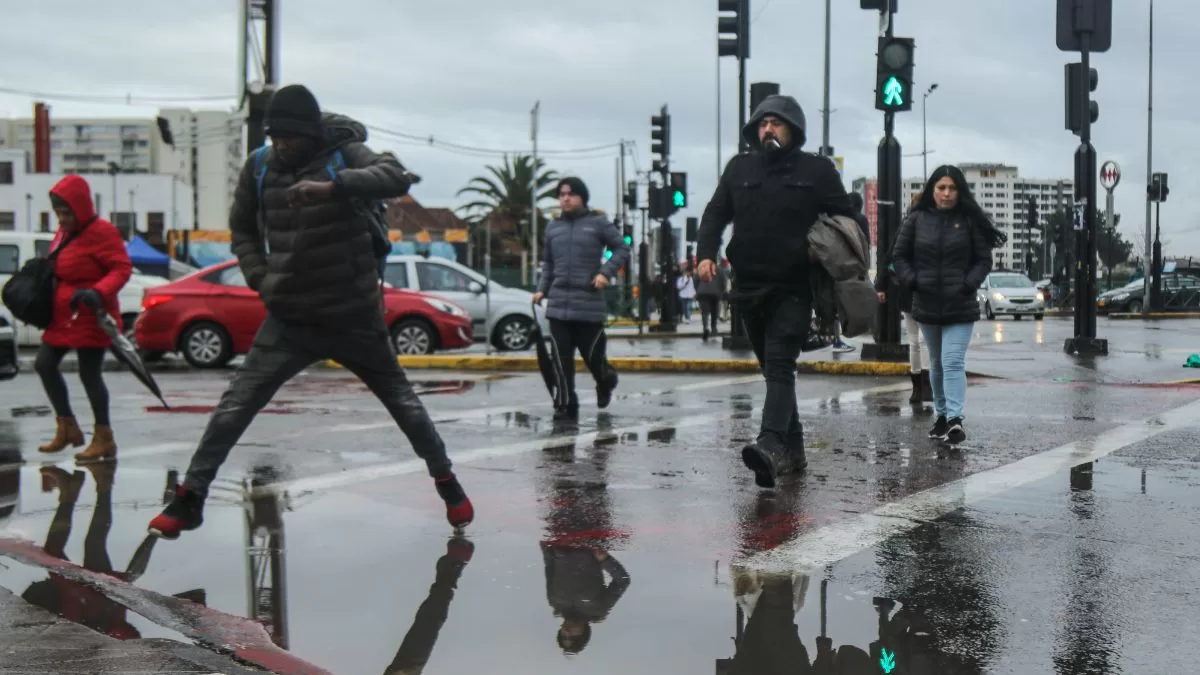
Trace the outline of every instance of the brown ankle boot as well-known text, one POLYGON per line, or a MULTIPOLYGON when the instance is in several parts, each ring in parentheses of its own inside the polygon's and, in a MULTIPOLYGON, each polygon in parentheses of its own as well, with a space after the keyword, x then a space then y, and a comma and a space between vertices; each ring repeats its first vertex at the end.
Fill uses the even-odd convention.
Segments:
POLYGON ((110 425, 96 425, 91 442, 85 450, 75 455, 76 461, 89 461, 115 458, 117 448, 110 425))
POLYGON ((53 453, 61 451, 69 445, 76 447, 84 445, 83 433, 74 417, 57 417, 56 422, 56 430, 55 435, 51 441, 38 447, 38 451, 44 453, 53 453))

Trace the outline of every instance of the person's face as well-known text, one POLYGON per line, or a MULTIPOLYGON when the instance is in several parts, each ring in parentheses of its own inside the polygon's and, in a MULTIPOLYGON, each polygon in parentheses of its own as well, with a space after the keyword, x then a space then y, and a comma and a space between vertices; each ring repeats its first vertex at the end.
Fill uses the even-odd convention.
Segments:
POLYGON ((573 212, 581 210, 583 206, 582 196, 573 193, 569 185, 563 184, 559 189, 558 196, 560 208, 563 212, 573 212))
POLYGON ((284 164, 295 166, 299 164, 312 155, 315 150, 316 141, 310 138, 295 136, 272 136, 271 141, 284 164))
POLYGON ((78 226, 78 222, 73 211, 69 207, 63 206, 55 206, 54 211, 59 223, 60 227, 68 231, 73 231, 78 226))
POLYGON ((782 146, 787 146, 791 140, 791 129, 784 121, 772 115, 768 115, 761 120, 758 127, 758 137, 761 145, 770 135, 778 140, 782 146))
POLYGON ((948 176, 944 176, 936 182, 934 188, 934 198, 937 207, 941 209, 948 209, 952 208, 957 204, 958 198, 958 193, 956 185, 952 178, 948 176))

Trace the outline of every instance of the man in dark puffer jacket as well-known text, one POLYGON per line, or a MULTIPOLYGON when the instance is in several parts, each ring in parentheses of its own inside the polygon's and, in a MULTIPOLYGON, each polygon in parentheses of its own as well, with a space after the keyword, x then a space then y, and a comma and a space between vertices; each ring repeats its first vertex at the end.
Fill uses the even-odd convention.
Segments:
POLYGON ((366 129, 352 119, 322 114, 314 96, 302 85, 280 88, 268 106, 264 130, 273 143, 267 152, 260 204, 254 156, 247 159, 240 175, 230 215, 233 249, 249 286, 260 294, 269 312, 241 366, 213 413, 174 500, 149 525, 151 532, 170 539, 199 526, 209 485, 247 427, 283 384, 318 360, 335 359, 361 379, 382 402, 425 463, 447 508, 447 518, 456 529, 473 520, 473 508, 454 475, 441 437, 398 363, 384 318, 380 279, 368 219, 350 202, 404 196, 414 179, 391 154, 377 154, 363 144, 366 129), (329 175, 335 149, 341 151, 346 167, 329 175))

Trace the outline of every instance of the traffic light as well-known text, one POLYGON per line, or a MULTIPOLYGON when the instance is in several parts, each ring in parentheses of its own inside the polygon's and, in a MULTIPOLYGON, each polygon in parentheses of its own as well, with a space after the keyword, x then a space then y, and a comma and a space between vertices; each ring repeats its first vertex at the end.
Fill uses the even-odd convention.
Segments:
POLYGON ((633 240, 633 229, 632 225, 627 224, 623 226, 623 240, 626 246, 632 246, 633 240))
POLYGON ((1036 197, 1033 196, 1029 196, 1028 201, 1028 210, 1027 215, 1029 228, 1032 230, 1038 228, 1038 214, 1036 197))
POLYGON ((1096 122, 1099 113, 1098 104, 1090 99, 1090 93, 1096 90, 1098 83, 1098 71, 1094 68, 1089 68, 1085 74, 1082 63, 1067 63, 1065 67, 1065 128, 1072 131, 1076 135, 1081 135, 1084 126, 1083 111, 1083 104, 1086 100, 1088 114, 1092 123, 1096 122))
POLYGON ((698 218, 690 217, 686 219, 685 233, 686 241, 690 243, 696 243, 698 236, 698 218))
POLYGON ((626 187, 626 191, 623 198, 623 202, 627 208, 637 210, 638 194, 636 181, 628 181, 626 187))
POLYGON ((749 0, 718 0, 718 57, 732 56, 744 60, 750 57, 749 41, 750 15, 749 0))
POLYGON ((669 217, 671 212, 666 202, 667 191, 662 188, 652 184, 648 187, 648 217, 651 219, 661 219, 669 217))
POLYGON ((886 112, 907 111, 912 109, 912 95, 915 41, 911 38, 889 37, 881 37, 878 42, 877 57, 877 81, 875 103, 876 109, 886 112))
POLYGON ((660 114, 651 118, 651 140, 651 152, 654 156, 652 171, 657 172, 663 172, 668 164, 668 159, 670 152, 670 117, 667 106, 664 104, 661 109, 660 114))
POLYGON ((1150 198, 1152 202, 1165 202, 1169 193, 1168 180, 1168 173, 1152 173, 1151 182, 1147 189, 1150 198))
POLYGON ((673 213, 679 210, 687 207, 687 176, 686 172, 672 172, 670 175, 670 180, 668 192, 668 198, 670 199, 669 212, 673 213))

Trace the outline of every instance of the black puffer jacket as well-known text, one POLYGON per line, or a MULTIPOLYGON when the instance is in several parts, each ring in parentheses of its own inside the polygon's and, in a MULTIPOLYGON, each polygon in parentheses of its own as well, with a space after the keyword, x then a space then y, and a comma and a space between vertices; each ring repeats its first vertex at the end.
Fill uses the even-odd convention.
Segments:
POLYGON ((366 130, 360 123, 343 116, 326 113, 322 118, 325 129, 325 145, 301 168, 284 166, 274 153, 268 152, 262 197, 268 255, 259 225, 260 208, 253 155, 248 158, 241 171, 230 215, 232 250, 237 257, 248 285, 259 293, 273 317, 288 323, 337 326, 370 324, 379 321, 382 310, 377 261, 366 219, 356 215, 349 198, 378 199, 404 196, 410 185, 409 175, 392 154, 377 154, 364 145, 366 130), (289 207, 285 191, 302 180, 329 181, 326 169, 336 148, 341 150, 347 168, 337 172, 334 200, 289 207))
POLYGON ((913 291, 913 316, 920 324, 947 325, 979 321, 980 316, 977 291, 992 269, 992 251, 980 228, 972 226, 967 218, 956 210, 948 211, 914 211, 900 226, 892 256, 896 277, 900 284, 913 291))

